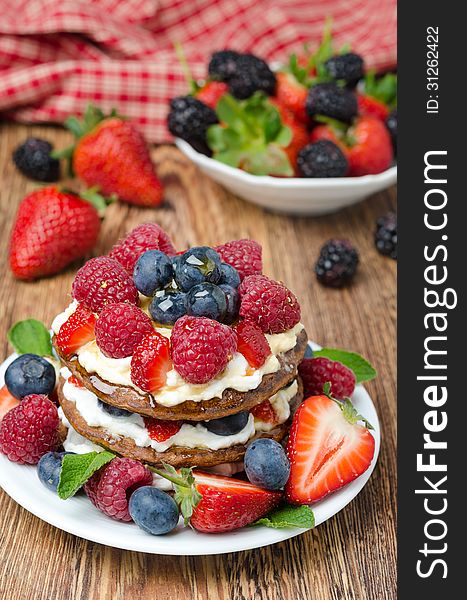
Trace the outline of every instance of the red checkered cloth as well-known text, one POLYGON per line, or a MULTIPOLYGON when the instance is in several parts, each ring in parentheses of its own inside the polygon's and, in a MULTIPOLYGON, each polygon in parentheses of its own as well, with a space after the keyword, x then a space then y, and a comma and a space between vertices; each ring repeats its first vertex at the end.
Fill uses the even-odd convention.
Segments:
POLYGON ((82 114, 90 101, 107 111, 114 107, 137 123, 150 141, 159 142, 170 140, 165 121, 169 98, 187 93, 187 84, 174 50, 175 41, 182 44, 195 78, 206 76, 207 59, 212 51, 227 48, 252 52, 270 61, 284 61, 292 51, 299 51, 305 41, 315 45, 320 39, 325 18, 332 15, 334 37, 338 46, 347 42, 365 57, 367 66, 382 69, 395 66, 396 60, 396 0, 15 0, 0 0, 0 109, 4 117, 24 122, 62 122, 71 114, 82 114))

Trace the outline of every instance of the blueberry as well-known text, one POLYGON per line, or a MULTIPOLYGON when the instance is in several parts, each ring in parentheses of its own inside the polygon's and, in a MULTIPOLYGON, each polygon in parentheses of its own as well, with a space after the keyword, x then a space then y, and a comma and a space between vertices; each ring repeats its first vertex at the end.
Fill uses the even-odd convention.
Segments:
POLYGON ((175 321, 186 314, 186 294, 182 292, 170 292, 162 290, 162 291, 157 292, 149 306, 149 311, 152 318, 155 321, 162 324, 173 325, 175 321))
POLYGON ((34 354, 23 354, 11 363, 5 373, 5 384, 12 395, 19 399, 21 399, 31 394, 41 394, 48 395, 53 391, 56 381, 56 375, 55 370, 51 363, 41 357, 34 354))
POLYGON ((187 295, 187 314, 194 316, 203 316, 215 320, 222 321, 227 309, 227 301, 225 293, 216 285, 209 283, 201 283, 191 288, 187 295))
POLYGON ((101 409, 108 414, 115 417, 127 417, 134 413, 132 413, 124 409, 121 409, 117 407, 108 404, 98 399, 98 404, 101 409))
POLYGON ((156 290, 164 287, 173 279, 173 274, 172 259, 159 250, 150 250, 143 253, 138 259, 135 266, 133 274, 133 278, 136 288, 144 295, 149 297, 153 295, 156 290))
POLYGON ((176 263, 175 274, 175 280, 179 288, 183 291, 188 291, 195 285, 205 282, 209 282, 215 284, 219 283, 221 276, 221 261, 219 255, 212 248, 206 247, 193 247, 180 256, 176 263))
POLYGON ((304 356, 304 358, 313 358, 314 354, 312 349, 310 345, 307 344, 304 356))
POLYGON ((227 308, 223 319, 223 323, 231 325, 238 317, 239 310, 240 304, 240 296, 238 291, 234 288, 227 284, 221 284, 219 287, 225 294, 227 304, 227 308))
POLYGON ((240 284, 240 276, 238 272, 235 268, 230 265, 226 263, 221 263, 221 274, 222 272, 220 283, 222 284, 226 284, 236 289, 240 284))
POLYGON ((166 493, 151 486, 141 486, 131 495, 129 503, 129 512, 135 523, 142 529, 148 533, 154 535, 161 535, 169 532, 177 526, 179 518, 179 509, 174 499, 166 493))
POLYGON ((69 452, 48 452, 41 457, 37 466, 38 472, 38 476, 42 484, 50 490, 56 493, 58 486, 63 458, 65 454, 72 454, 69 452))
POLYGON ((281 444, 272 439, 266 438, 261 438, 254 441, 248 445, 244 458, 244 466, 247 477, 251 483, 260 487, 271 490, 277 490, 283 487, 287 482, 290 472, 290 464, 285 451, 281 444))
POLYGON ((234 435, 244 429, 249 419, 249 413, 246 411, 225 417, 204 422, 205 427, 211 432, 217 435, 224 436, 234 435))

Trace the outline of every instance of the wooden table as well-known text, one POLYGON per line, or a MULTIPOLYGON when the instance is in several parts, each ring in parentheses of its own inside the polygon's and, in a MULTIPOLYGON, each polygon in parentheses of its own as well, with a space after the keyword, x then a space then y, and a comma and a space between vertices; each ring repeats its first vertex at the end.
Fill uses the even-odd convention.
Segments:
MULTIPOLYGON (((288 284, 301 301, 304 322, 311 338, 322 344, 354 349, 372 360, 379 372, 378 380, 366 385, 378 409, 382 431, 382 446, 378 465, 367 486, 345 510, 313 531, 274 546, 246 552, 209 557, 164 557, 117 550, 77 538, 38 520, 0 491, 1 548, 0 559, 0 599, 48 599, 116 600, 133 598, 156 599, 194 598, 199 599, 380 600, 395 598, 396 401, 395 382, 396 262, 377 253, 372 242, 375 219, 395 205, 395 189, 388 190, 338 214, 319 218, 291 218, 270 214, 235 197, 199 173, 174 147, 159 147, 153 156, 166 183, 166 205, 156 210, 132 208, 120 203, 109 208, 95 254, 106 253, 119 236, 141 222, 153 220, 164 226, 179 249, 202 243, 210 245, 241 237, 253 237, 263 245, 265 273, 288 284), (318 285, 312 269, 320 246, 332 236, 351 238, 359 249, 361 262, 355 283, 344 291, 330 290, 318 285)), ((24 283, 13 280, 7 264, 8 237, 17 206, 24 195, 38 186, 18 174, 10 159, 13 148, 28 135, 45 136, 62 148, 70 139, 62 129, 4 124, 0 129, 0 277, 0 344, 2 360, 11 352, 6 340, 7 329, 18 320, 33 316, 47 323, 69 302, 70 288, 76 265, 57 276, 34 283, 24 283)))

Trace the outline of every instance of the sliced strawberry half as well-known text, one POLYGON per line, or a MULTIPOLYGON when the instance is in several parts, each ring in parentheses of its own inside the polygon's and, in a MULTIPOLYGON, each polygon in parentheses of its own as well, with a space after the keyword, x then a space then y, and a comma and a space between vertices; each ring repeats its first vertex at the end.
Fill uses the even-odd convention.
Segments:
POLYGON ((266 400, 251 409, 251 413, 255 416, 254 417, 263 422, 271 424, 277 424, 277 416, 271 403, 269 400, 266 400))
POLYGON ((170 355, 170 343, 169 339, 155 331, 146 335, 136 347, 131 360, 130 371, 131 381, 145 392, 154 393, 165 385, 167 374, 172 368, 172 361, 170 355))
POLYGON ((241 353, 246 359, 250 366, 254 368, 258 368, 262 366, 270 355, 271 351, 268 341, 261 329, 251 321, 243 320, 238 323, 234 328, 238 335, 237 351, 241 353))
POLYGON ((145 417, 144 422, 150 438, 155 441, 160 443, 165 441, 174 436, 180 429, 184 421, 174 421, 157 419, 153 418, 145 417))
POLYGON ((294 416, 287 447, 287 452, 291 466, 290 476, 285 488, 286 496, 289 502, 296 504, 311 504, 351 482, 365 472, 370 465, 374 455, 375 440, 367 427, 371 427, 355 409, 349 400, 339 403, 325 395, 310 397, 301 404, 294 416), (359 420, 366 424, 359 424, 359 420))
POLYGON ((13 408, 19 405, 20 401, 13 396, 9 391, 5 385, 0 388, 0 422, 6 414, 13 408))
POLYGON ((192 527, 199 531, 207 533, 220 533, 235 530, 250 524, 263 516, 279 504, 283 496, 282 492, 265 490, 245 481, 188 469, 181 469, 179 473, 169 465, 164 465, 165 470, 156 470, 156 472, 172 482, 175 489, 175 499, 180 506, 186 523, 190 523, 192 527))
POLYGON ((95 329, 96 317, 94 313, 89 310, 83 305, 79 304, 75 311, 70 316, 66 322, 62 325, 56 338, 56 342, 62 353, 67 357, 75 353, 82 346, 95 338, 95 329))

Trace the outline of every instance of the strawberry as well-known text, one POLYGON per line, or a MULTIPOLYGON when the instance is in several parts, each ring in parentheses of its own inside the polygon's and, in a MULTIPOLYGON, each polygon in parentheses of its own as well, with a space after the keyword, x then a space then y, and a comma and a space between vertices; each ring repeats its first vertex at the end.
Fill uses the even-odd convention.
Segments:
POLYGON ((279 112, 283 124, 290 129, 292 135, 290 143, 283 149, 287 155, 290 163, 294 170, 294 174, 297 175, 297 156, 299 152, 308 142, 309 135, 306 127, 303 122, 297 119, 291 110, 277 100, 271 99, 271 103, 275 105, 279 112))
POLYGON ((61 326, 56 338, 56 343, 65 357, 69 357, 85 344, 95 338, 95 329, 96 317, 94 313, 89 310, 83 305, 79 304, 75 311, 72 313, 65 323, 61 326))
POLYGON ((314 142, 320 139, 328 139, 337 144, 345 154, 349 162, 349 176, 358 176, 381 173, 390 166, 393 159, 393 150, 390 136, 383 122, 372 116, 359 116, 352 125, 348 127, 344 124, 334 120, 329 120, 329 124, 319 125, 314 128, 310 136, 310 141, 314 142))
POLYGON ((271 352, 269 344, 264 334, 260 328, 252 322, 247 320, 242 320, 234 328, 238 336, 237 349, 246 359, 249 365, 255 369, 261 367, 266 361, 271 352))
POLYGON ((283 496, 281 492, 265 490, 248 482, 227 477, 209 474, 204 472, 183 468, 178 473, 173 467, 164 464, 165 470, 155 469, 156 473, 166 478, 174 484, 175 492, 175 499, 180 506, 186 523, 190 523, 193 528, 199 531, 207 533, 220 533, 235 530, 250 524, 263 516, 279 504, 283 496))
POLYGON ((74 173, 89 186, 98 186, 103 196, 115 196, 128 203, 140 206, 159 206, 163 199, 163 188, 155 173, 146 142, 133 123, 113 114, 106 118, 100 110, 90 105, 87 110, 82 123, 74 117, 69 118, 65 124, 74 134, 77 139, 76 144, 55 156, 70 156, 74 173))
POLYGON ((309 397, 301 404, 294 416, 287 447, 287 452, 291 466, 290 476, 285 488, 286 497, 292 504, 311 504, 351 482, 365 472, 369 467, 374 456, 375 440, 368 428, 371 427, 355 409, 349 400, 340 403, 325 395, 309 397))
POLYGON ((208 81, 205 85, 196 92, 195 97, 211 108, 215 109, 218 102, 222 96, 228 93, 228 86, 226 83, 218 81, 208 81))
POLYGON ((5 385, 0 388, 0 423, 3 418, 11 409, 19 405, 20 401, 13 396, 8 390, 5 385))
POLYGON ((373 116, 381 120, 381 121, 385 121, 390 111, 387 105, 380 101, 368 95, 362 94, 357 94, 358 112, 361 115, 367 115, 373 116))
POLYGON ((154 331, 144 337, 135 349, 131 361, 131 376, 132 382, 146 392, 153 393, 165 385, 166 381, 167 372, 172 369, 172 363, 170 355, 170 344, 169 339, 154 331))
POLYGON ((275 424, 277 421, 277 416, 270 401, 266 400, 251 409, 251 413, 259 420, 266 423, 275 424))
POLYGON ((96 208, 89 202, 72 193, 60 191, 56 186, 41 188, 27 195, 20 203, 11 234, 9 252, 10 266, 14 276, 20 279, 29 280, 57 273, 70 263, 90 252, 96 243, 100 228, 100 219, 96 208))
POLYGON ((149 437, 153 440, 160 443, 165 441, 174 436, 180 429, 183 423, 182 421, 176 421, 164 420, 153 418, 145 417, 144 420, 149 437))
POLYGON ((362 115, 373 116, 384 122, 391 110, 395 107, 397 98, 397 77, 394 73, 389 73, 377 79, 374 71, 370 71, 366 75, 362 83, 361 92, 357 94, 358 108, 358 112, 362 115))
POLYGON ((278 72, 276 75, 276 97, 278 103, 289 110, 293 115, 297 119, 302 123, 306 123, 308 119, 305 108, 305 103, 308 91, 307 87, 300 82, 296 78, 292 73, 282 72, 278 72))
POLYGON ((72 375, 68 378, 67 382, 76 387, 83 388, 84 386, 81 382, 76 376, 72 375))

